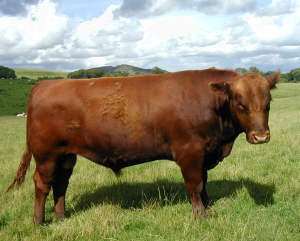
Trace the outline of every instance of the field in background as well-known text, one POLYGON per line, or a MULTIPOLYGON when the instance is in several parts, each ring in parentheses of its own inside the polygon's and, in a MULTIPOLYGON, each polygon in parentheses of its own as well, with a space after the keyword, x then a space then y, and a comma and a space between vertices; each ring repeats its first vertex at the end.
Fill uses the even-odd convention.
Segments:
POLYGON ((27 111, 27 101, 30 90, 35 82, 33 81, 29 81, 25 79, 19 79, 13 80, 5 79, 1 79, 0 82, 1 83, 0 90, 0 116, 16 115, 27 111))
POLYGON ((37 78, 46 76, 49 77, 55 77, 59 76, 60 77, 67 78, 68 72, 60 71, 43 70, 35 69, 26 69, 14 68, 16 74, 18 78, 25 77, 33 79, 37 79, 37 78))
POLYGON ((14 115, 22 113, 26 113, 27 105, 27 97, 31 88, 37 82, 38 78, 52 78, 61 77, 66 78, 69 72, 55 71, 44 70, 30 69, 14 69, 18 78, 19 79, 0 79, 0 116, 14 115), (30 79, 21 79, 21 77, 26 77, 30 79))
POLYGON ((25 146, 25 126, 26 118, 11 116, 0 116, 0 176, 1 180, 0 191, 0 240, 148 240, 207 240, 211 241, 218 240, 265 240, 277 241, 288 240, 300 240, 300 150, 300 84, 279 84, 277 90, 273 91, 270 118, 271 140, 268 144, 254 145, 247 143, 243 133, 236 141, 231 155, 210 172, 207 188, 211 199, 211 207, 208 211, 211 218, 207 220, 193 219, 189 197, 185 189, 179 169, 175 163, 165 160, 140 165, 124 169, 124 175, 117 179, 110 170, 95 164, 83 158, 79 158, 74 171, 67 194, 67 208, 68 218, 63 222, 52 222, 53 212, 53 201, 52 194, 49 195, 46 208, 47 226, 43 227, 34 226, 31 222, 33 210, 34 191, 32 177, 34 169, 34 161, 23 186, 6 194, 5 191, 13 179, 25 146))

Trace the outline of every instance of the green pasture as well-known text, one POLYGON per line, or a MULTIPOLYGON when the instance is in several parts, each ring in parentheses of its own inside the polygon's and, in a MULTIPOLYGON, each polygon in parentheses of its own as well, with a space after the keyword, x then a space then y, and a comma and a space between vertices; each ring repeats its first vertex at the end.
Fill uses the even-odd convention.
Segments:
POLYGON ((0 79, 0 116, 15 115, 21 113, 26 112, 27 106, 27 97, 30 90, 33 86, 38 80, 38 78, 54 78, 59 77, 66 78, 69 72, 55 71, 48 70, 28 69, 14 69, 16 74, 18 78, 16 79, 0 79), (21 78, 25 76, 27 78, 21 78))
POLYGON ((7 115, 15 115, 21 113, 26 112, 27 106, 27 98, 31 88, 33 87, 33 85, 36 81, 29 81, 25 79, 17 79, 13 80, 5 79, 0 79, 0 116, 7 115))
POLYGON ((62 222, 52 222, 53 212, 53 197, 49 195, 46 207, 47 226, 36 226, 31 223, 33 212, 34 188, 32 178, 34 167, 34 161, 32 161, 30 170, 22 187, 5 194, 7 188, 13 179, 25 146, 25 117, 0 116, 0 176, 1 180, 0 191, 0 240, 90 240, 153 240, 188 241, 205 240, 210 241, 221 240, 234 241, 249 240, 266 241, 300 240, 300 95, 300 84, 279 84, 278 89, 273 91, 270 117, 271 140, 268 144, 254 145, 247 143, 243 134, 236 140, 232 154, 210 172, 207 188, 212 202, 208 211, 211 218, 206 220, 193 218, 188 194, 185 189, 180 171, 177 165, 173 162, 163 160, 131 167, 124 169, 122 177, 117 178, 112 171, 82 158, 78 160, 71 178, 67 196, 67 219, 62 222))
POLYGON ((68 72, 60 71, 45 70, 33 69, 27 69, 15 68, 12 70, 14 70, 18 78, 25 77, 33 79, 37 79, 40 77, 45 77, 43 76, 51 77, 55 77, 59 76, 60 77, 67 78, 68 72))

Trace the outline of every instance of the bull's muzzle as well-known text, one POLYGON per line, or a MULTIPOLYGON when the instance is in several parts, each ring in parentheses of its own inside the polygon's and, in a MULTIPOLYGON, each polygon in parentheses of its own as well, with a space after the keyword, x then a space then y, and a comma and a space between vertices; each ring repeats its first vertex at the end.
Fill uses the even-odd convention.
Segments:
POLYGON ((269 142, 270 138, 270 132, 268 131, 264 131, 266 132, 252 132, 247 135, 247 141, 253 144, 260 144, 269 142))

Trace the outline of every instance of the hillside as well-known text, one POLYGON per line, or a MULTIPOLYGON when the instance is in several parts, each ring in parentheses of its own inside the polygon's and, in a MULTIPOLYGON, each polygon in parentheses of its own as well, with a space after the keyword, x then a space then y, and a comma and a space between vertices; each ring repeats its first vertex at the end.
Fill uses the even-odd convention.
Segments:
POLYGON ((149 73, 153 70, 151 69, 145 69, 129 65, 122 64, 115 67, 111 66, 105 66, 94 68, 92 69, 101 69, 107 72, 122 72, 124 71, 129 72, 130 75, 134 75, 137 72, 149 73))
POLYGON ((47 77, 60 77, 67 78, 68 72, 60 71, 45 70, 35 69, 29 69, 13 68, 18 78, 25 77, 31 78, 33 79, 37 79, 37 78, 46 76, 47 77))

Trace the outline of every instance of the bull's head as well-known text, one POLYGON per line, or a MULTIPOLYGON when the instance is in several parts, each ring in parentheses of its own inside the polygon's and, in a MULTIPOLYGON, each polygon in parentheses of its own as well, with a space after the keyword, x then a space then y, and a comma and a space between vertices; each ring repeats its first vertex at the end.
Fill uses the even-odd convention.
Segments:
POLYGON ((280 73, 280 69, 277 72, 266 78, 257 73, 248 73, 237 77, 233 82, 229 83, 220 82, 218 83, 210 83, 209 86, 215 93, 228 101, 229 103, 231 115, 235 124, 242 131, 246 133, 247 142, 254 144, 267 143, 270 139, 270 133, 268 123, 269 114, 271 97, 270 90, 275 88, 275 86, 279 79, 280 73))

